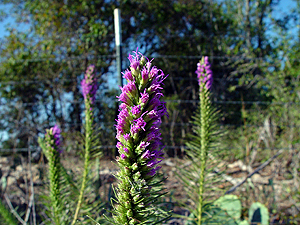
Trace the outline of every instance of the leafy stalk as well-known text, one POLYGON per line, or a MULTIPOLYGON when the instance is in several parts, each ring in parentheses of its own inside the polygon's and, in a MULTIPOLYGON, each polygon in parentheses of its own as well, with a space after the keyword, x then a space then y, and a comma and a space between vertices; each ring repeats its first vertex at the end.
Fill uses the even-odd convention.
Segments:
POLYGON ((79 212, 83 198, 84 193, 86 186, 88 173, 89 171, 90 154, 91 146, 91 141, 92 123, 93 119, 91 113, 87 110, 86 109, 85 122, 85 145, 84 164, 84 168, 82 182, 78 199, 77 205, 72 223, 72 225, 75 224, 76 221, 78 217, 79 212))
POLYGON ((60 184, 59 180, 60 168, 60 161, 58 153, 53 151, 51 152, 50 153, 49 169, 50 187, 50 197, 52 201, 52 205, 54 214, 54 218, 55 224, 60 224, 59 215, 60 215, 59 211, 60 197, 60 184))
POLYGON ((160 126, 161 124, 161 117, 167 113, 164 102, 159 99, 164 95, 161 92, 163 82, 166 77, 162 71, 153 66, 151 62, 138 52, 135 52, 135 56, 129 55, 130 65, 130 70, 125 70, 124 77, 128 83, 121 88, 122 92, 118 99, 123 102, 120 106, 120 111, 117 122, 117 136, 118 141, 117 146, 120 156, 116 159, 121 170, 115 175, 119 181, 116 191, 116 204, 114 204, 114 224, 130 225, 137 224, 158 224, 167 219, 167 215, 160 212, 156 201, 164 194, 162 186, 163 182, 163 176, 158 173, 159 168, 158 164, 163 159, 162 155, 160 126))
MULTIPOLYGON (((197 73, 199 81, 199 91, 200 89, 199 97, 200 103, 199 110, 193 118, 193 128, 194 134, 190 135, 191 140, 185 144, 189 147, 186 151, 188 158, 191 162, 191 166, 180 170, 178 176, 182 182, 192 203, 190 207, 188 207, 192 216, 193 224, 201 225, 203 221, 205 213, 205 208, 207 201, 204 197, 207 191, 207 183, 208 181, 207 174, 211 172, 213 163, 209 161, 209 156, 213 155, 213 152, 216 138, 218 133, 216 130, 216 122, 219 115, 212 105, 211 101, 210 90, 212 83, 212 72, 206 56, 198 64, 197 73)), ((213 187, 213 183, 216 179, 211 181, 210 186, 213 187)))
POLYGON ((92 147, 92 143, 93 127, 92 129, 93 121, 93 106, 95 98, 95 94, 97 89, 97 85, 96 80, 93 73, 95 68, 92 64, 91 66, 89 66, 86 72, 84 80, 81 81, 82 90, 85 101, 85 130, 84 149, 85 153, 84 154, 84 169, 82 177, 82 181, 79 195, 77 205, 72 223, 72 225, 74 225, 78 217, 82 202, 85 190, 86 189, 87 179, 90 167, 89 168, 90 160, 90 155, 92 147))
POLYGON ((208 94, 206 90, 200 92, 200 116, 201 120, 200 135, 201 139, 200 150, 200 166, 199 193, 198 214, 198 224, 200 225, 202 220, 203 206, 204 181, 205 177, 205 171, 206 167, 207 157, 209 146, 209 142, 210 136, 209 132, 210 122, 210 114, 209 116, 210 103, 208 100, 208 94))
POLYGON ((62 214, 61 209, 61 201, 60 178, 60 174, 61 170, 59 146, 60 144, 60 129, 59 129, 56 124, 55 126, 48 130, 47 131, 45 137, 45 142, 46 154, 48 158, 49 162, 49 170, 50 192, 50 196, 51 204, 53 211, 53 220, 55 224, 60 225, 61 223, 61 219, 60 219, 62 214))

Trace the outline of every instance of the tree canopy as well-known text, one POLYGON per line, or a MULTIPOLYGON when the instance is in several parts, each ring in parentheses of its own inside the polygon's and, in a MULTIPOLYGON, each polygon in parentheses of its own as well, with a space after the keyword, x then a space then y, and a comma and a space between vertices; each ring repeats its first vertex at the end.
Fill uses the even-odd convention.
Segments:
MULTIPOLYGON (((7 147, 23 147, 31 133, 41 133, 51 123, 59 122, 66 131, 80 130, 82 111, 82 97, 79 84, 85 70, 89 64, 95 64, 100 81, 100 90, 97 97, 98 120, 113 133, 114 114, 116 87, 108 86, 114 84, 111 80, 116 78, 115 61, 114 26, 113 9, 121 8, 123 65, 127 65, 126 55, 137 47, 144 55, 156 58, 154 63, 170 75, 165 82, 165 95, 168 102, 170 116, 166 120, 166 129, 164 134, 170 142, 168 145, 180 145, 182 136, 191 129, 186 124, 197 107, 195 101, 198 97, 198 86, 195 75, 196 65, 202 55, 208 55, 211 62, 214 75, 213 97, 216 102, 267 99, 271 98, 258 85, 258 79, 262 79, 271 73, 270 66, 274 70, 280 70, 281 65, 275 62, 283 51, 279 42, 269 33, 275 33, 282 38, 282 32, 290 29, 288 25, 292 19, 298 19, 296 10, 291 16, 275 17, 272 13, 281 1, 267 0, 240 0, 236 1, 226 0, 168 0, 164 1, 152 0, 98 0, 92 1, 84 0, 78 1, 66 0, 62 1, 28 0, 2 0, 0 3, 13 5, 10 16, 14 16, 17 22, 29 24, 30 30, 26 31, 10 30, 9 35, 2 40, 0 76, 1 90, 1 100, 7 104, 2 107, 1 121, 1 130, 8 132, 16 141, 6 142, 7 147), (171 124, 181 124, 181 129, 173 129, 171 124)), ((223 114, 222 123, 238 124, 242 123, 241 105, 227 104, 221 107, 223 114)), ((293 45, 298 46, 294 40, 293 45)))

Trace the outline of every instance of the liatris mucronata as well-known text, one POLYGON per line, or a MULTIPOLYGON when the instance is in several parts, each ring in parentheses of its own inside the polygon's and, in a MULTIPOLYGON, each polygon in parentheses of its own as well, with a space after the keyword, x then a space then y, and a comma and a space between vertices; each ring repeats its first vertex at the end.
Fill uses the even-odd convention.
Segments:
POLYGON ((85 129, 84 152, 84 168, 83 175, 80 192, 78 198, 77 206, 75 211, 73 220, 72 225, 76 223, 81 206, 87 181, 88 171, 89 173, 90 154, 92 146, 93 138, 93 118, 94 120, 93 113, 93 106, 95 102, 95 97, 98 86, 97 81, 95 75, 95 65, 91 65, 87 68, 84 79, 81 82, 81 87, 85 102, 85 129))
POLYGON ((61 140, 61 136, 60 138, 61 131, 57 125, 55 125, 55 126, 47 130, 46 131, 45 140, 46 154, 49 161, 49 169, 50 191, 50 195, 51 203, 53 210, 53 219, 55 224, 61 224, 60 221, 61 212, 60 197, 61 193, 60 192, 60 174, 61 170, 60 165, 60 154, 62 150, 60 148, 61 140))
POLYGON ((97 81, 95 77, 95 66, 93 65, 91 65, 87 68, 84 79, 81 82, 81 86, 83 95, 85 100, 88 100, 92 103, 90 104, 94 104, 95 99, 95 95, 98 88, 97 81))
POLYGON ((56 147, 61 154, 61 150, 59 148, 61 144, 61 132, 60 128, 56 125, 54 127, 50 128, 50 132, 52 133, 54 142, 54 145, 51 146, 54 148, 56 147))
POLYGON ((200 90, 202 89, 201 86, 201 84, 205 84, 206 88, 209 90, 212 84, 213 78, 212 72, 210 66, 211 68, 210 62, 209 64, 208 58, 206 55, 204 58, 203 56, 201 60, 197 65, 197 70, 194 72, 198 75, 197 76, 199 82, 200 90))
MULTIPOLYGON (((200 137, 200 145, 196 146, 194 150, 196 154, 191 154, 189 155, 199 159, 200 170, 199 171, 199 189, 197 190, 198 196, 198 200, 196 212, 197 218, 197 224, 201 225, 204 208, 204 202, 205 180, 207 172, 208 153, 212 148, 212 141, 216 135, 216 132, 214 131, 216 119, 217 119, 216 112, 212 106, 210 99, 210 90, 212 83, 213 77, 212 72, 210 68, 211 66, 208 61, 208 57, 205 55, 197 65, 197 70, 194 72, 197 74, 199 85, 200 111, 199 116, 197 116, 194 123, 198 129, 196 128, 197 131, 196 136, 200 137)), ((191 147, 191 145, 188 146, 191 147)))
POLYGON ((196 73, 199 81, 200 113, 200 135, 201 140, 200 141, 200 164, 199 195, 199 200, 197 210, 198 224, 200 225, 202 222, 203 205, 204 205, 203 199, 204 189, 205 172, 207 160, 208 151, 210 143, 210 125, 211 127, 210 121, 212 121, 210 117, 212 116, 211 111, 211 103, 209 99, 209 89, 211 88, 212 80, 212 71, 211 71, 207 56, 201 58, 201 61, 197 65, 197 69, 196 73))
POLYGON ((186 148, 187 160, 191 160, 191 165, 181 168, 178 174, 178 177, 184 186, 190 202, 186 207, 190 212, 189 220, 193 220, 192 224, 200 225, 205 221, 209 224, 206 220, 210 220, 210 214, 209 209, 211 206, 210 201, 214 199, 214 196, 211 196, 210 193, 216 194, 217 191, 215 187, 218 180, 217 176, 206 176, 212 173, 216 165, 215 155, 217 139, 219 132, 220 132, 217 126, 218 113, 213 106, 211 100, 212 72, 208 61, 208 57, 203 57, 197 65, 197 70, 194 72, 198 75, 199 91, 199 99, 200 101, 199 108, 196 112, 192 122, 193 124, 193 134, 190 135, 190 140, 186 143, 187 149, 186 148), (212 157, 214 160, 210 160, 212 157))
POLYGON ((147 222, 151 216, 155 216, 153 212, 153 204, 161 194, 156 188, 161 186, 161 182, 157 182, 158 171, 161 167, 157 165, 163 158, 163 154, 161 146, 161 135, 160 131, 161 117, 167 114, 165 103, 159 99, 164 95, 161 93, 163 82, 167 77, 164 72, 151 64, 152 60, 150 61, 140 53, 135 52, 135 55, 129 55, 130 66, 130 70, 127 69, 122 76, 127 80, 127 84, 121 88, 122 93, 117 98, 122 102, 119 108, 119 113, 116 126, 117 132, 116 138, 118 139, 117 147, 120 155, 117 159, 120 169, 116 176, 119 180, 117 191, 117 201, 118 205, 115 208, 116 212, 114 217, 115 223, 124 225, 127 224, 143 224, 147 222))

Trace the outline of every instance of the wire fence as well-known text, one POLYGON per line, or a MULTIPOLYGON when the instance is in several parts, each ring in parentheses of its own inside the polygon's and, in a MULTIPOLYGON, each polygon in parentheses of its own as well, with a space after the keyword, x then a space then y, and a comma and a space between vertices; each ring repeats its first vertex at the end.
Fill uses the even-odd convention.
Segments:
MULTIPOLYGON (((41 98, 34 101, 26 101, 18 100, 12 101, 5 98, 0 98, 0 107, 2 111, 3 118, 7 112, 6 124, 11 123, 17 130, 26 127, 26 123, 22 123, 21 119, 9 118, 9 110, 19 110, 25 113, 30 112, 30 107, 42 114, 51 113, 52 108, 55 107, 57 111, 60 125, 65 131, 76 130, 82 125, 82 121, 72 121, 71 117, 68 113, 70 107, 78 107, 82 117, 84 112, 83 107, 82 95, 78 91, 77 96, 65 97, 54 96, 47 99, 41 98)), ((164 100, 169 107, 173 117, 163 121, 162 126, 165 132, 169 132, 165 137, 167 140, 165 149, 185 149, 184 140, 184 136, 188 133, 192 131, 192 123, 190 122, 192 114, 199 102, 196 94, 192 97, 183 95, 179 93, 180 99, 165 98, 164 100), (172 144, 170 139, 174 139, 172 144), (184 116, 184 118, 179 117, 184 116)), ((271 106, 286 107, 291 106, 298 107, 300 102, 284 100, 280 101, 258 100, 243 100, 223 99, 215 96, 212 101, 218 108, 227 109, 231 117, 241 118, 241 111, 243 107, 247 107, 247 113, 255 113, 259 107, 273 107, 271 106)), ((148 57, 149 58, 164 59, 173 63, 179 62, 186 67, 184 73, 190 73, 183 75, 180 71, 176 74, 170 74, 170 78, 176 83, 168 86, 176 85, 174 92, 180 92, 180 83, 185 81, 184 85, 194 84, 194 87, 188 87, 191 89, 190 93, 197 92, 197 79, 194 75, 197 60, 201 59, 202 55, 161 55, 155 54, 148 57)), ((60 73, 57 77, 53 76, 50 80, 42 78, 38 79, 10 80, 0 81, 0 87, 11 88, 15 86, 38 84, 42 89, 44 84, 52 84, 52 91, 56 91, 57 95, 65 93, 64 83, 72 82, 75 86, 84 72, 79 66, 73 69, 73 77, 63 77, 60 73), (56 90, 54 88, 61 88, 56 90)), ((117 112, 114 108, 118 102, 114 95, 108 98, 105 94, 110 91, 118 92, 117 84, 113 87, 102 86, 117 80, 119 76, 112 69, 105 74, 101 75, 103 81, 101 88, 98 92, 95 103, 96 107, 104 103, 109 104, 111 114, 117 112)), ((32 62, 54 61, 60 63, 70 60, 74 60, 78 61, 85 60, 92 61, 96 59, 109 59, 113 61, 116 59, 117 55, 84 55, 86 56, 64 57, 51 57, 28 59, 16 60, 12 63, 18 63, 22 64, 32 62)), ((250 128, 254 130, 262 129, 264 120, 246 122, 240 119, 220 124, 220 129, 233 129, 237 127, 250 128)), ((267 59, 259 57, 253 58, 242 56, 209 56, 210 60, 218 60, 222 62, 249 61, 264 61, 267 59)), ((221 86, 224 81, 239 83, 241 78, 246 84, 253 82, 253 78, 248 77, 226 76, 219 75, 214 77, 214 81, 221 86)), ((115 116, 112 116, 108 122, 106 118, 98 119, 98 127, 102 127, 106 128, 107 135, 114 135, 115 116)), ((33 130, 41 132, 55 123, 52 117, 52 121, 45 122, 45 120, 38 124, 36 129, 31 129, 37 119, 27 123, 29 127, 28 130, 33 130)), ((16 151, 20 152, 27 151, 27 148, 2 148, 0 151, 16 151)), ((299 128, 300 124, 285 123, 284 128, 299 128)), ((116 147, 110 144, 103 144, 101 148, 111 149, 116 147)), ((278 124, 270 124, 270 127, 277 128, 278 124)), ((101 117, 101 113, 98 112, 97 116, 101 117)), ((123 53, 123 59, 127 58, 123 53)), ((285 61, 288 57, 282 57, 285 61)), ((237 149, 232 146, 231 150, 237 149)), ((32 151, 38 148, 31 148, 32 151)), ((114 67, 113 63, 109 67, 114 67)), ((223 73, 222 69, 219 73, 223 73)), ((172 96, 172 94, 167 95, 172 96)))
MULTIPOLYGON (((278 105, 282 106, 287 105, 293 105, 297 106, 300 104, 297 102, 281 102, 259 101, 213 101, 214 104, 219 105, 226 105, 230 104, 243 106, 241 105, 278 105)), ((242 123, 234 123, 224 124, 220 125, 220 129, 227 129, 239 127, 248 128, 259 129, 264 126, 263 122, 259 123, 242 123)), ((179 122, 173 121, 167 122, 163 121, 161 125, 163 127, 168 127, 172 126, 174 127, 178 127, 178 129, 187 128, 187 127, 191 130, 194 124, 190 122, 179 122)), ((63 129, 71 129, 82 125, 81 121, 77 123, 73 122, 64 121, 64 123, 59 125, 63 129)), ((97 125, 97 129, 102 127, 107 128, 114 131, 116 123, 112 121, 110 122, 106 121, 102 121, 97 125)), ((165 102, 171 104, 175 103, 177 104, 181 103, 190 104, 197 104, 200 102, 197 100, 165 100, 165 102)), ((28 152, 28 148, 0 148, 0 152, 28 152)), ((46 106, 52 103, 29 102, 21 103, 19 107, 34 106, 46 106)), ((186 145, 166 145, 164 148, 170 150, 179 149, 183 152, 186 148, 186 145)), ((62 101, 62 105, 69 104, 83 104, 83 101, 66 100, 62 101)), ((47 123, 43 125, 39 125, 39 130, 44 130, 54 125, 54 124, 47 123)), ((300 124, 285 124, 285 128, 293 128, 300 129, 300 124)), ((108 150, 111 149, 116 149, 115 145, 103 145, 99 148, 108 150)), ((8 107, 16 107, 16 103, 7 102, 0 105, 8 107)), ((225 150, 232 151, 238 150, 241 148, 232 147, 225 150)), ((34 147, 30 147, 30 151, 36 151, 40 148, 36 146, 34 147)), ((276 124, 269 124, 269 128, 276 128, 279 126, 276 124)), ((272 148, 272 150, 277 150, 282 149, 287 150, 290 148, 272 148)), ((99 99, 94 102, 96 103, 100 103, 103 101, 99 99)), ((270 148, 261 148, 261 150, 270 150, 270 148)), ((115 98, 114 102, 117 103, 118 102, 115 98)), ((254 108, 253 111, 257 111, 254 108)), ((238 114, 241 112, 237 112, 238 114)))

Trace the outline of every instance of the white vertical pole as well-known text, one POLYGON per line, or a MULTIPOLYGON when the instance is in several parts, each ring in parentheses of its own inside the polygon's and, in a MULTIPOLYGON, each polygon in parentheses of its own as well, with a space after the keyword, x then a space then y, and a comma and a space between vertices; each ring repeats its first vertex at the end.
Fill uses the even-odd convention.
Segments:
POLYGON ((115 10, 114 8, 114 16, 115 34, 116 53, 116 59, 118 78, 118 85, 122 87, 123 85, 123 81, 121 71, 122 73, 122 55, 121 46, 122 42, 121 29, 121 13, 120 9, 116 8, 115 10))

